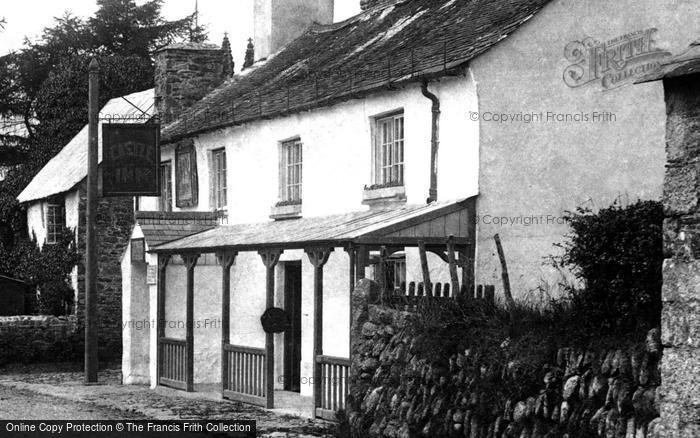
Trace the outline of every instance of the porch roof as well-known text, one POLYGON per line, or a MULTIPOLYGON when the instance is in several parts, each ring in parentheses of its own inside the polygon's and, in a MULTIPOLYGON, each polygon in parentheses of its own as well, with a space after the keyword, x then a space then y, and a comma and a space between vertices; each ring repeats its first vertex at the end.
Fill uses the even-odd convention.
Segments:
POLYGON ((417 246, 421 241, 428 245, 444 245, 447 236, 454 236, 456 245, 469 244, 474 235, 474 197, 445 203, 436 202, 426 205, 408 205, 398 208, 357 212, 336 215, 250 224, 221 225, 213 229, 150 248, 154 253, 207 253, 225 249, 248 251, 266 248, 299 249, 320 246, 342 246, 350 244, 417 246))
POLYGON ((140 228, 149 247, 153 247, 197 233, 211 229, 217 226, 219 218, 217 213, 207 212, 172 212, 150 211, 139 211, 135 213, 136 223, 140 228))
POLYGON ((697 41, 693 42, 687 50, 679 55, 670 57, 661 63, 657 69, 637 80, 636 83, 641 83, 673 78, 695 74, 700 74, 700 38, 697 41))

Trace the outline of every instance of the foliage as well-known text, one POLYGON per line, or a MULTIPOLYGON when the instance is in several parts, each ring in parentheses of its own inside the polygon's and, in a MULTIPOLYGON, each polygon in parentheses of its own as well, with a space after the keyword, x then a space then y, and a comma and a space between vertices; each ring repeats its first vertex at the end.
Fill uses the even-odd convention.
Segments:
MULTIPOLYGON (((519 302, 509 309, 481 300, 425 300, 419 305, 417 321, 411 329, 422 357, 434 358, 435 363, 447 366, 449 359, 462 354, 472 369, 469 374, 477 377, 472 386, 491 399, 482 406, 501 406, 504 400, 521 400, 538 391, 547 368, 558 349, 568 347, 591 351, 604 351, 610 348, 633 347, 643 342, 649 329, 659 326, 661 302, 662 227, 663 213, 660 203, 652 201, 640 201, 625 207, 615 204, 596 213, 583 209, 567 215, 572 232, 567 243, 563 244, 564 255, 558 258, 559 267, 565 266, 573 269, 586 286, 580 289, 569 287, 567 296, 550 302, 543 306, 532 306, 519 302), (508 373, 497 372, 504 364, 508 373)), ((488 417, 491 412, 477 412, 474 414, 488 417)))
POLYGON ((638 326, 650 328, 658 325, 660 320, 663 252, 662 239, 663 206, 658 201, 638 201, 634 204, 624 207, 616 203, 595 213, 588 209, 580 208, 566 215, 572 231, 567 242, 561 245, 565 254, 555 261, 561 265, 570 268, 585 286, 579 289, 568 287, 568 304, 578 319, 611 329, 624 329, 638 326))
MULTIPOLYGON (((190 37, 201 40, 207 34, 202 26, 193 26, 194 14, 178 20, 168 21, 161 16, 162 0, 151 0, 138 3, 134 0, 98 0, 98 9, 93 17, 84 20, 68 13, 56 19, 53 25, 45 28, 39 41, 26 40, 23 49, 0 58, 0 116, 22 119, 29 133, 28 138, 20 139, 0 135, 0 152, 10 147, 28 153, 25 162, 11 170, 0 187, 0 239, 8 246, 25 233, 23 214, 15 198, 33 177, 87 122, 87 67, 91 57, 97 57, 101 65, 100 106, 112 98, 153 87, 154 66, 151 54, 159 48, 172 42, 190 37)), ((0 162, 7 157, 3 152, 0 156, 0 162)))
POLYGON ((40 249, 35 240, 21 239, 13 246, 8 248, 0 244, 0 272, 5 272, 15 278, 25 281, 30 287, 38 289, 40 293, 39 302, 39 313, 58 316, 66 314, 66 308, 73 304, 74 292, 68 283, 68 276, 74 267, 80 260, 75 243, 73 230, 65 229, 59 242, 55 244, 44 244, 40 249))
POLYGON ((446 362, 452 355, 467 352, 471 364, 477 368, 487 363, 498 367, 513 361, 514 373, 519 377, 503 385, 501 373, 485 372, 475 372, 483 377, 474 382, 475 388, 485 388, 484 393, 490 394, 494 401, 506 399, 518 399, 536 390, 542 379, 538 372, 553 354, 560 343, 568 341, 560 338, 561 334, 557 322, 558 312, 530 307, 518 302, 509 310, 484 300, 426 300, 419 306, 417 322, 412 329, 422 357, 441 358, 446 362))
POLYGON ((451 369, 451 361, 462 360, 461 368, 469 377, 470 393, 480 394, 480 401, 473 409, 473 415, 484 422, 494 421, 499 412, 504 412, 506 400, 524 400, 540 392, 545 375, 550 371, 555 372, 557 352, 564 347, 601 354, 612 349, 632 350, 643 344, 647 332, 635 330, 611 331, 599 327, 591 329, 588 320, 579 320, 580 314, 568 306, 556 302, 545 308, 526 305, 518 301, 509 309, 481 300, 425 300, 419 307, 414 325, 409 329, 415 343, 412 347, 419 357, 429 358, 433 367, 451 369))

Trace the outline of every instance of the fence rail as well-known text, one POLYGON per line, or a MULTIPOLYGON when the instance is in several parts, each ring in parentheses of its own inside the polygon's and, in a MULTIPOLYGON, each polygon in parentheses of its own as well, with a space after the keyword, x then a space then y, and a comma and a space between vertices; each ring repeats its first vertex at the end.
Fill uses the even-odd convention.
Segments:
MULTIPOLYGON (((385 304, 408 311, 415 311, 420 303, 433 300, 450 299, 457 298, 452 289, 450 283, 433 283, 431 290, 426 290, 423 282, 409 282, 407 288, 405 283, 398 288, 394 290, 392 294, 388 296, 385 304)), ((461 288, 460 295, 466 299, 473 299, 482 300, 493 303, 495 299, 495 287, 492 285, 478 285, 474 288, 461 288)))
POLYGON ((265 366, 266 358, 264 349, 225 344, 223 347, 224 361, 226 367, 226 371, 223 375, 223 393, 224 397, 261 406, 265 406, 266 398, 266 387, 265 366))
POLYGON ((346 409, 346 399, 348 392, 350 359, 319 355, 316 359, 321 368, 321 397, 316 408, 316 416, 328 420, 335 421, 337 411, 346 409))
POLYGON ((159 384, 170 387, 185 390, 187 389, 186 354, 186 340, 167 338, 160 338, 159 343, 161 363, 159 364, 160 368, 160 373, 159 384))

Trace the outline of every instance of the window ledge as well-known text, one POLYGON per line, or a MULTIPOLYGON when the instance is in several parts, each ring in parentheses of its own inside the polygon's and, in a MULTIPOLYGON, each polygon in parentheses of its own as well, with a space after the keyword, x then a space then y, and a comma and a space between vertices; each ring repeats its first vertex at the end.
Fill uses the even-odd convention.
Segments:
POLYGON ((301 217, 302 205, 301 203, 279 203, 272 207, 271 210, 270 218, 275 220, 284 219, 288 219, 297 218, 301 217))
POLYGON ((362 203, 365 205, 371 205, 379 203, 394 202, 405 202, 406 198, 405 186, 401 185, 399 186, 378 187, 374 188, 370 187, 365 189, 363 193, 363 199, 362 203))

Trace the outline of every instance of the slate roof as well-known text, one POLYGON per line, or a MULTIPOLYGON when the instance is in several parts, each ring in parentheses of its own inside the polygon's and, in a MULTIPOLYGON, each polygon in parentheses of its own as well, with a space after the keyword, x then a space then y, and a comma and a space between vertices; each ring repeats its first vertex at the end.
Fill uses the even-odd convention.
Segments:
MULTIPOLYGON (((244 250, 258 249, 267 246, 277 247, 281 246, 299 248, 311 245, 332 243, 338 246, 361 237, 375 236, 385 230, 407 228, 415 224, 414 220, 427 221, 448 213, 469 208, 469 203, 473 198, 456 201, 436 202, 425 205, 407 205, 397 208, 382 210, 373 210, 318 217, 308 217, 290 220, 270 221, 252 224, 221 225, 215 228, 155 247, 149 247, 149 251, 158 252, 199 251, 209 252, 222 248, 234 248, 244 250)), ((465 236, 469 233, 466 217, 463 225, 459 223, 460 234, 465 236)), ((408 238, 427 236, 403 236, 408 238)), ((444 233, 439 234, 444 238, 444 233)))
POLYGON ((659 68, 637 80, 636 83, 641 83, 659 80, 666 78, 671 78, 700 73, 700 39, 691 44, 688 50, 677 56, 671 57, 662 62, 659 68))
MULTIPOLYGON (((81 131, 55 156, 46 164, 18 196, 19 203, 23 203, 48 197, 69 191, 87 176, 88 125, 85 125, 81 131)), ((144 123, 152 118, 155 111, 154 102, 154 89, 151 89, 112 99, 100 110, 100 125, 109 117, 113 123, 144 123)), ((101 127, 98 131, 98 145, 101 145, 102 137, 101 127)), ((101 147, 99 147, 98 159, 101 163, 101 147)))
POLYGON ((135 219, 143 234, 149 248, 198 233, 214 228, 218 223, 219 219, 217 213, 207 212, 153 212, 139 211, 135 213, 135 219))
POLYGON ((171 142, 194 134, 263 118, 276 117, 359 97, 370 92, 427 77, 437 77, 451 73, 508 36, 541 9, 550 0, 395 0, 382 3, 340 23, 313 27, 256 68, 246 70, 223 84, 193 106, 178 119, 163 130, 162 140, 171 142))

